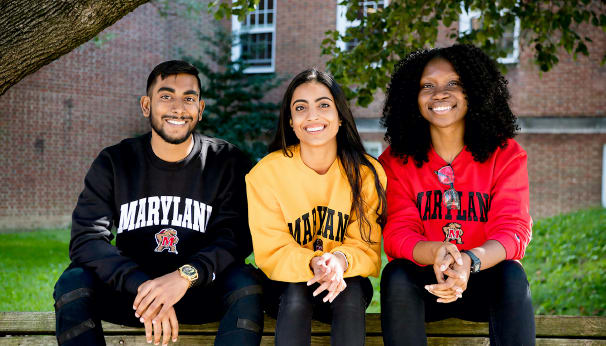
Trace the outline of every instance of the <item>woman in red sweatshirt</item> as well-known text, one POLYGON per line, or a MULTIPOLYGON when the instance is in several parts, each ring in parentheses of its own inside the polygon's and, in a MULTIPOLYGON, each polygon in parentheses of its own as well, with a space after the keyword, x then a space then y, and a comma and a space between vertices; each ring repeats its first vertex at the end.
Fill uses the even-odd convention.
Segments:
POLYGON ((513 138, 517 130, 516 117, 509 108, 507 83, 492 60, 478 48, 466 45, 456 45, 452 47, 417 51, 404 58, 396 67, 391 80, 383 113, 383 124, 387 127, 386 138, 390 145, 380 158, 388 178, 387 195, 388 217, 384 232, 384 248, 390 260, 382 275, 381 292, 382 326, 386 345, 427 344, 424 322, 456 317, 468 320, 489 322, 491 344, 520 345, 534 344, 535 336, 534 316, 528 282, 520 261, 531 238, 532 221, 529 212, 529 191, 526 153, 513 138))

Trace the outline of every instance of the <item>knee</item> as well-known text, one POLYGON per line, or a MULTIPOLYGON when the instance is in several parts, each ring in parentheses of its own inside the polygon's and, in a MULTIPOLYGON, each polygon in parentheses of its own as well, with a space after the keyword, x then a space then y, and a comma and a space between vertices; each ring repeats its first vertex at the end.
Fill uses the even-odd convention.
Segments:
POLYGON ((381 291, 381 298, 395 295, 405 295, 414 291, 416 287, 412 272, 414 269, 415 264, 406 260, 394 260, 387 264, 382 274, 380 283, 381 291))
POLYGON ((231 305, 243 298, 248 297, 261 297, 263 293, 262 281, 259 275, 254 268, 246 265, 240 265, 232 267, 224 273, 224 278, 223 283, 225 295, 224 300, 230 305, 231 305))
POLYGON ((500 263, 499 268, 500 285, 503 291, 503 299, 530 300, 530 289, 526 274, 522 266, 518 261, 507 260, 500 263))
POLYGON ((364 277, 356 276, 357 277, 346 278, 345 281, 347 286, 336 298, 333 305, 343 305, 347 308, 358 309, 363 306, 364 310, 371 302, 373 294, 373 288, 369 279, 364 277))
POLYGON ((308 291, 305 283, 289 283, 281 294, 279 304, 279 309, 281 313, 292 314, 303 314, 310 313, 312 309, 311 295, 308 291))
POLYGON ((63 296, 71 292, 80 290, 85 295, 94 288, 96 279, 94 273, 81 267, 73 267, 65 270, 55 284, 53 296, 55 301, 59 301, 63 296))

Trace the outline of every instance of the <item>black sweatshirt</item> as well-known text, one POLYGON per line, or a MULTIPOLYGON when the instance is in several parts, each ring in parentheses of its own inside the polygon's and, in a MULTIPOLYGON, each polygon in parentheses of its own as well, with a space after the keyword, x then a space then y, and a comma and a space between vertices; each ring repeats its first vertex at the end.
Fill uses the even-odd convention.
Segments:
POLYGON ((190 264, 198 269, 200 285, 208 284, 230 264, 241 261, 251 253, 252 247, 247 217, 247 202, 244 176, 251 168, 251 161, 234 146, 222 140, 194 134, 194 146, 190 154, 181 161, 173 163, 163 161, 154 154, 151 147, 151 132, 140 137, 124 140, 118 144, 104 149, 94 161, 85 178, 85 185, 73 213, 70 248, 70 257, 73 263, 93 270, 101 280, 118 291, 136 294, 138 286, 146 280, 174 271, 184 264, 190 264), (113 226, 117 229, 116 246, 111 245, 113 226))

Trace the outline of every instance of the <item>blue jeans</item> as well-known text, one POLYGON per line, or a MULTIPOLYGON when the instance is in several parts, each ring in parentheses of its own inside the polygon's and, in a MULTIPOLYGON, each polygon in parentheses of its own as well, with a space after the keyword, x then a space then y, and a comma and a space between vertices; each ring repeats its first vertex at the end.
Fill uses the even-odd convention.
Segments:
POLYGON ((421 267, 405 259, 396 259, 389 263, 383 271, 381 281, 381 321, 385 345, 427 345, 424 322, 435 321, 453 317, 473 321, 489 321, 490 345, 535 345, 535 322, 529 286, 526 275, 521 264, 515 261, 504 261, 493 267, 471 275, 462 297, 451 303, 436 303, 436 297, 424 289, 425 284, 437 283, 432 266, 421 267))
MULTIPOLYGON (((221 320, 215 345, 258 345, 261 339, 263 324, 262 299, 262 290, 258 275, 252 268, 242 265, 234 265, 218 276, 216 281, 204 287, 199 286, 189 289, 181 300, 174 307, 179 323, 200 324, 221 320)), ((54 294, 56 315, 56 334, 59 345, 105 345, 101 324, 101 320, 134 327, 144 327, 134 315, 133 304, 135 296, 127 293, 119 293, 100 281, 94 272, 71 264, 56 282, 54 294)))
POLYGON ((331 324, 331 345, 363 345, 365 340, 365 312, 372 299, 373 289, 369 279, 357 276, 345 279, 347 286, 331 303, 322 301, 327 292, 325 291, 314 298, 312 293, 320 285, 307 286, 305 282, 299 283, 288 283, 268 280, 267 297, 268 313, 277 318, 275 340, 275 345, 311 345, 311 318, 331 324))

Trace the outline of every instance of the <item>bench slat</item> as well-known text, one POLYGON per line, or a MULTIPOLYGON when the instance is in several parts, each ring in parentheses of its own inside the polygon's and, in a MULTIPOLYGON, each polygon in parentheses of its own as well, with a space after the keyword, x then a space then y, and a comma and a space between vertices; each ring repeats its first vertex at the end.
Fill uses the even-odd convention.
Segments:
MULTIPOLYGON (((0 346, 39 346, 56 344, 56 340, 53 336, 43 335, 37 336, 21 336, 0 338, 0 346)), ((457 345, 489 345, 489 340, 486 338, 461 337, 456 339, 440 338, 428 338, 428 345, 456 346, 457 345)), ((148 345, 144 336, 137 336, 133 335, 121 336, 114 335, 105 337, 107 345, 125 346, 132 345, 148 345)), ((204 335, 180 335, 178 343, 168 343, 171 345, 213 345, 214 341, 214 336, 204 335)), ((312 336, 312 345, 330 345, 330 336, 312 336)), ((377 345, 383 345, 383 339, 379 336, 371 336, 366 338, 366 345, 372 346, 377 345)), ((274 346, 274 336, 263 336, 261 343, 264 346, 274 346)))
MULTIPOLYGON (((550 338, 575 337, 598 338, 606 339, 606 317, 590 316, 535 316, 537 338, 550 338)), ((34 334, 54 334, 55 326, 54 312, 0 312, 0 335, 5 334, 21 335, 34 334)), ((445 320, 426 324, 427 334, 433 336, 470 335, 475 336, 488 336, 488 324, 481 322, 472 322, 454 319, 445 320)), ((218 327, 218 322, 201 325, 180 325, 180 333, 185 334, 205 334, 214 335, 218 327)), ((109 335, 141 334, 143 329, 123 326, 104 322, 104 332, 109 335)), ((367 335, 380 335, 381 331, 379 314, 367 314, 367 335)), ((330 335, 330 325, 319 322, 313 321, 312 328, 314 335, 330 335)), ((275 319, 265 316, 264 331, 269 334, 273 333, 275 326, 275 319)))
MULTIPOLYGON (((28 336, 6 337, 0 338, 0 346, 43 346, 55 344, 56 340, 54 336, 42 335, 37 336, 28 336)), ((489 338, 460 337, 454 338, 434 337, 428 337, 428 345, 454 346, 465 345, 489 345, 489 338)), ((606 345, 606 340, 573 339, 537 339, 537 346, 562 346, 566 345, 575 346, 602 346, 606 345)), ((143 336, 106 336, 107 345, 125 346, 132 345, 148 345, 143 336)), ((192 335, 181 335, 179 341, 173 345, 213 345, 214 340, 214 336, 192 335)), ((316 336, 312 338, 312 345, 330 345, 330 338, 327 336, 320 337, 316 336)), ((382 337, 376 336, 371 336, 366 338, 366 345, 383 345, 382 337)), ((270 336, 264 336, 260 345, 269 346, 274 345, 274 339, 270 336)))

